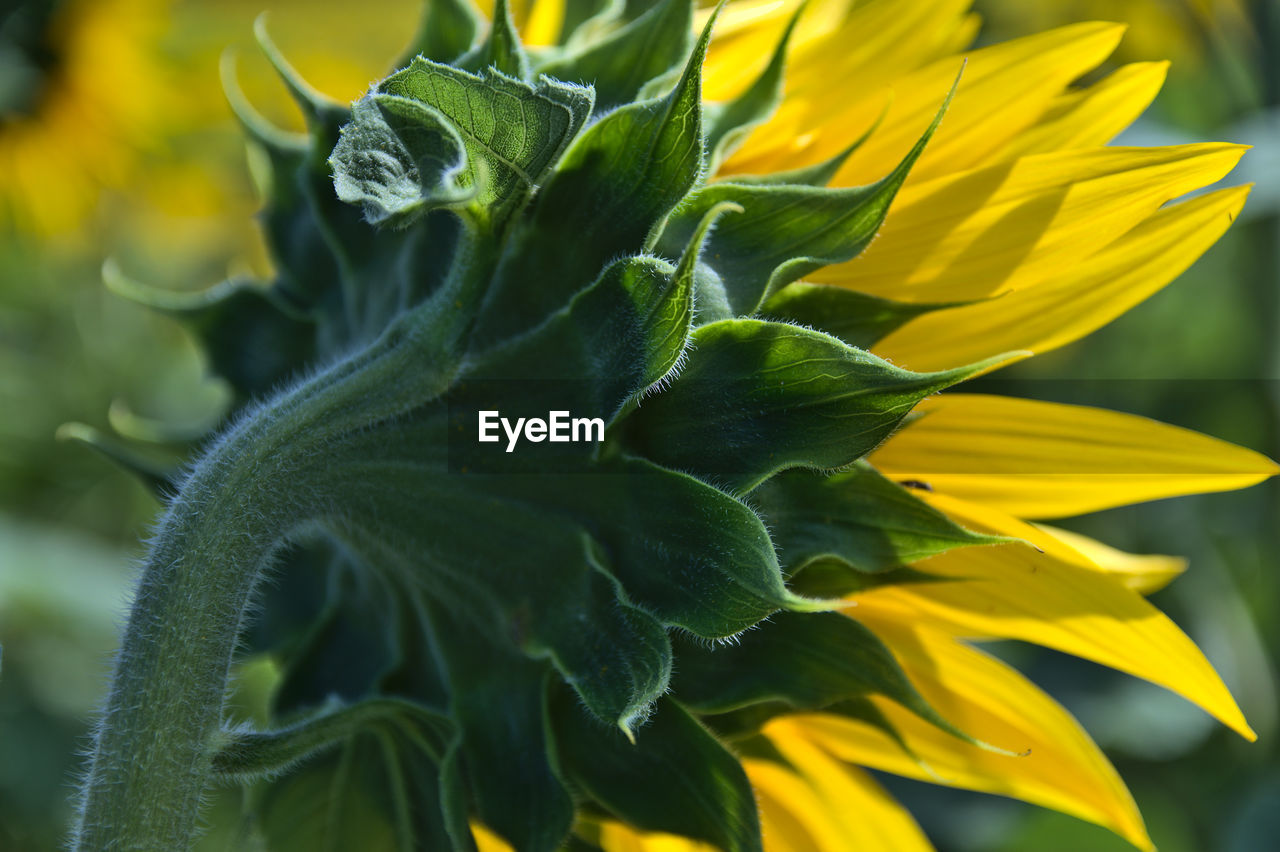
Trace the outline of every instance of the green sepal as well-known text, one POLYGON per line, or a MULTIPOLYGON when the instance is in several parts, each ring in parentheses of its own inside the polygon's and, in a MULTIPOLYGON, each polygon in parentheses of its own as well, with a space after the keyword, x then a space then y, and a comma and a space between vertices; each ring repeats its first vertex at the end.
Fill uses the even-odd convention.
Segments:
POLYGON ((279 386, 304 364, 310 363, 315 356, 315 332, 313 324, 302 316, 281 287, 268 288, 242 279, 230 279, 201 291, 191 292, 167 291, 149 287, 125 276, 110 259, 103 265, 103 279, 108 289, 117 295, 177 319, 199 339, 212 371, 230 384, 242 400, 268 392, 279 386))
POLYGON ((1007 542, 1007 538, 968 531, 896 483, 888 480, 863 461, 846 470, 830 475, 801 470, 787 471, 776 476, 756 490, 752 499, 770 521, 771 533, 781 561, 788 573, 797 573, 810 563, 822 559, 837 559, 860 573, 889 572, 954 548, 1007 542))
POLYGON ((271 39, 266 27, 267 14, 263 12, 254 21, 254 33, 260 49, 303 114, 312 133, 322 133, 337 127, 347 119, 349 112, 346 107, 312 87, 288 61, 271 39))
POLYGON ((539 68, 539 72, 551 77, 593 86, 596 93, 596 111, 602 112, 634 100, 644 84, 680 64, 689 53, 694 8, 691 0, 659 0, 636 18, 604 37, 569 49, 539 68))
POLYGON ((490 67, 510 77, 522 80, 531 80, 530 63, 513 20, 509 0, 496 0, 488 33, 484 41, 456 61, 456 67, 477 73, 490 67))
POLYGON ((972 302, 926 303, 907 303, 881 298, 834 285, 794 282, 781 289, 765 302, 759 311, 765 317, 809 326, 833 335, 853 346, 868 348, 911 320, 935 311, 964 306, 972 302))
POLYGON ((535 86, 490 68, 475 74, 420 58, 405 69, 385 79, 377 91, 425 104, 443 115, 456 130, 466 149, 468 163, 457 178, 458 185, 481 187, 470 209, 497 229, 523 205, 591 115, 591 90, 542 77, 535 86))
MULTIPOLYGON (((471 804, 470 812, 522 852, 555 852, 568 834, 574 817, 574 806, 551 755, 547 695, 550 672, 547 666, 501 648, 478 632, 473 624, 446 614, 446 606, 438 603, 431 606, 433 628, 447 669, 453 697, 451 713, 461 732, 444 770, 457 773, 457 783, 471 804)), ((446 802, 446 808, 457 813, 458 804, 446 802)), ((600 724, 589 716, 590 724, 600 724)))
POLYGON ((671 833, 709 842, 725 852, 758 852, 762 849, 759 823, 754 795, 742 767, 730 752, 676 702, 662 698, 649 724, 637 732, 634 744, 620 733, 597 725, 561 690, 553 715, 557 750, 567 779, 595 802, 625 822, 643 830, 671 833))
POLYGON ((284 728, 263 731, 244 728, 225 731, 212 757, 212 771, 222 779, 246 782, 277 776, 320 753, 335 747, 356 734, 378 727, 389 728, 414 741, 437 761, 441 759, 453 734, 453 725, 449 718, 430 708, 398 698, 368 698, 352 704, 327 707, 284 728))
POLYGON ((797 8, 791 18, 769 62, 759 76, 747 89, 728 102, 707 104, 704 108, 704 119, 707 129, 708 174, 715 174, 721 165, 746 139, 753 130, 768 120, 776 110, 783 97, 783 80, 788 46, 801 16, 807 7, 807 0, 797 8))
POLYGON ((725 284, 727 298, 735 316, 755 314, 764 300, 786 285, 824 266, 847 261, 861 253, 881 228, 892 201, 942 119, 952 97, 949 93, 930 126, 894 170, 879 181, 866 187, 832 188, 798 185, 763 185, 728 181, 711 184, 692 193, 670 219, 658 242, 659 251, 669 254, 687 242, 688 237, 707 210, 720 203, 733 202, 745 207, 745 213, 725 222, 712 236, 707 250, 708 262, 725 284))
POLYGON ((327 751, 306 761, 299 768, 262 787, 250 800, 251 826, 263 848, 276 852, 308 852, 357 849, 367 852, 400 852, 407 849, 451 849, 450 839, 444 828, 437 765, 405 731, 376 726, 355 730, 327 751))
POLYGON ((796 593, 815 598, 836 599, 885 586, 898 586, 921 583, 951 582, 950 578, 935 575, 907 567, 872 573, 859 571, 842 558, 826 556, 804 563, 797 571, 788 577, 788 584, 796 593))
POLYGON ((447 63, 454 61, 471 49, 485 24, 485 20, 471 0, 426 0, 418 30, 407 51, 394 66, 401 69, 419 56, 436 62, 447 63))
POLYGON ((680 662, 672 682, 672 696, 689 708, 701 714, 726 713, 760 703, 781 701, 797 711, 819 710, 845 700, 873 695, 884 696, 940 729, 970 743, 974 741, 943 718, 915 689, 889 650, 870 630, 850 617, 836 613, 781 613, 740 637, 736 643, 710 646, 677 637, 674 641, 680 662))
MULTIPOLYGON (((612 258, 640 254, 652 232, 700 179, 703 151, 701 120, 701 68, 716 15, 712 16, 698 41, 677 85, 666 97, 625 105, 598 120, 583 132, 541 189, 530 219, 513 237, 487 297, 488 310, 474 332, 480 345, 488 345, 526 330, 566 303, 573 294, 592 281, 612 258), (530 279, 540 281, 539 287, 528 287, 530 279)), ((679 256, 694 228, 671 256, 679 256)))
POLYGON ((165 500, 176 492, 181 470, 177 465, 166 465, 146 455, 142 452, 88 425, 80 423, 66 423, 59 427, 55 436, 58 441, 72 441, 93 449, 118 467, 135 477, 156 499, 165 500))
POLYGON ((343 202, 360 206, 369 224, 406 227, 435 207, 458 207, 476 198, 479 185, 460 186, 454 181, 468 166, 463 141, 447 119, 436 110, 411 99, 383 94, 371 94, 354 103, 351 121, 342 127, 340 139, 330 158, 336 194, 343 202))
POLYGON ((736 494, 748 492, 780 470, 799 466, 832 470, 850 464, 879 445, 919 400, 1007 359, 1007 355, 958 369, 932 373, 912 373, 822 333, 787 324, 755 320, 726 320, 702 326, 693 333, 688 360, 678 382, 647 400, 622 423, 627 441, 642 455, 670 468, 691 472, 736 494))

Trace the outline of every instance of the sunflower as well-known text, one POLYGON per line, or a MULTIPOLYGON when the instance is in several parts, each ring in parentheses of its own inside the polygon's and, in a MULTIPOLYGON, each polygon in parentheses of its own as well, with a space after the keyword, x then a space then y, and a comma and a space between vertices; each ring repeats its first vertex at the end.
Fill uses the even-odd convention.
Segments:
POLYGON ((234 424, 186 474, 150 475, 175 496, 159 529, 88 782, 80 844, 94 849, 113 836, 189 838, 194 820, 148 812, 134 736, 173 744, 175 797, 193 814, 204 776, 270 778, 253 805, 268 846, 345 843, 622 850, 915 850, 930 842, 866 769, 1022 799, 1104 825, 1143 850, 1153 847, 1126 785, 1080 725, 1046 693, 972 641, 1015 638, 1091 660, 1172 689, 1250 740, 1255 734, 1197 646, 1144 598, 1183 570, 1178 558, 1127 554, 1042 522, 1130 503, 1253 485, 1280 471, 1260 454, 1143 418, 1085 407, 938 390, 1090 333, 1174 279, 1223 234, 1244 203, 1247 187, 1186 196, 1226 176, 1242 146, 1107 147, 1159 91, 1164 64, 1131 63, 1095 80, 1124 28, 1088 22, 970 51, 978 26, 965 0, 741 0, 691 15, 691 3, 498 5, 490 26, 461 2, 431 3, 413 60, 348 109, 310 89, 262 34, 264 47, 308 117, 308 137, 270 129, 235 91, 232 100, 271 166, 264 220, 280 271, 268 285, 231 282, 194 300, 145 297, 191 322, 238 399, 234 424), (485 456, 456 436, 496 406, 596 406, 610 425, 599 452, 485 456), (220 729, 222 707, 187 703, 220 692, 255 582, 285 543, 291 546, 246 643, 280 668, 272 732, 220 729), (303 827, 319 800, 334 812, 303 827))
POLYGON ((71 233, 86 221, 104 187, 122 187, 134 176, 142 153, 156 150, 155 138, 168 106, 166 73, 157 45, 164 32, 168 0, 126 0, 46 2, 34 0, 6 5, 0 24, 0 59, 4 64, 4 89, 0 106, 0 172, 6 176, 0 195, 0 214, 8 227, 44 236, 71 233))

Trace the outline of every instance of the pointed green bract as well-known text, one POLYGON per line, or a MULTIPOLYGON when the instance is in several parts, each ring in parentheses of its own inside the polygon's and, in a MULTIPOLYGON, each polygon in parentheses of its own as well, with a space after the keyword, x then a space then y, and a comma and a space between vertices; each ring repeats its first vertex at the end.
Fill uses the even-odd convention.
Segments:
POLYGON ((665 97, 625 105, 594 122, 573 145, 541 191, 528 226, 513 238, 513 248, 494 278, 489 302, 491 308, 476 332, 483 342, 514 335, 552 311, 593 279, 610 259, 643 251, 649 237, 697 182, 702 174, 701 68, 714 22, 714 15, 704 30, 675 88, 665 97), (526 286, 530 276, 544 282, 538 289, 526 286))
POLYGON ((511 16, 510 4, 505 0, 496 0, 488 34, 484 41, 468 54, 458 59, 457 66, 473 71, 490 68, 514 78, 526 80, 530 78, 530 64, 511 16))
POLYGON ((438 62, 447 63, 457 59, 472 47, 484 25, 483 18, 470 0, 426 0, 423 6, 424 10, 418 31, 408 50, 397 66, 406 65, 418 56, 438 62))
POLYGON ((687 56, 691 40, 693 2, 689 0, 660 0, 639 16, 602 39, 583 44, 539 68, 540 73, 555 78, 590 85, 596 90, 596 109, 604 111, 634 100, 643 84, 681 63, 687 56))
POLYGON ((593 726, 561 700, 555 732, 566 775, 615 816, 642 829, 683 835, 711 843, 726 852, 762 852, 761 839, 753 792, 739 763, 711 734, 675 702, 663 698, 650 724, 637 733, 634 745, 617 732, 593 726))
POLYGON ((766 301, 759 311, 766 317, 813 327, 839 338, 850 345, 865 349, 869 348, 889 334, 914 319, 932 312, 962 306, 968 303, 913 303, 888 300, 833 285, 796 282, 783 288, 766 301))
POLYGON ((836 558, 863 574, 891 571, 957 547, 995 544, 1008 540, 965 530, 935 509, 912 495, 909 490, 881 476, 864 462, 831 476, 809 471, 789 471, 775 477, 759 489, 754 496, 770 521, 774 544, 789 573, 795 573, 817 559, 836 558))
POLYGON ((887 697, 932 724, 968 742, 973 741, 940 716, 918 693, 890 652, 872 632, 853 619, 837 613, 798 614, 784 612, 731 645, 714 648, 683 641, 677 646, 682 664, 672 687, 673 696, 689 708, 712 714, 734 711, 763 702, 783 702, 798 711, 820 710, 844 701, 872 695, 887 697))
POLYGON ((694 334, 689 360, 678 383, 649 400, 628 418, 626 435, 640 453, 666 466, 695 473, 734 493, 746 493, 780 470, 795 466, 830 469, 850 464, 872 450, 892 432, 917 402, 990 366, 987 362, 950 371, 918 374, 903 370, 869 353, 850 347, 827 335, 792 325, 754 320, 725 320, 700 327, 694 334))

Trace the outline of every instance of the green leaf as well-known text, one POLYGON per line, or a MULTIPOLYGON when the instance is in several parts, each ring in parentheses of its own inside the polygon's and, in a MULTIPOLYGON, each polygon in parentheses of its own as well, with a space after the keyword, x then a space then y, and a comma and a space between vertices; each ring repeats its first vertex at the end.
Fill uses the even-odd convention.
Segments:
POLYGON ((731 202, 744 206, 746 212, 723 223, 712 235, 707 251, 707 261, 724 283, 729 303, 736 316, 755 314, 764 300, 782 287, 823 266, 848 261, 861 253, 874 237, 886 217, 891 202, 939 124, 951 98, 950 94, 916 145, 887 177, 866 187, 834 188, 794 185, 765 185, 727 181, 711 184, 693 193, 672 216, 658 242, 659 251, 669 255, 685 244, 705 212, 720 203, 731 202))
POLYGON ((781 102, 787 49, 797 24, 807 5, 802 3, 790 20, 769 62, 758 78, 745 90, 730 101, 708 105, 705 109, 707 131, 708 173, 714 174, 720 166, 746 139, 754 129, 768 120, 781 102))
POLYGON ((254 33, 261 50, 300 109, 313 133, 322 133, 337 127, 348 117, 348 109, 312 87, 287 60, 269 36, 266 26, 267 15, 264 11, 254 21, 254 33))
POLYGON ((768 519, 781 561, 793 574, 817 559, 836 558, 862 573, 888 572, 957 547, 1002 543, 1005 538, 966 531, 943 514, 911 494, 907 489, 885 478, 868 465, 861 462, 849 469, 829 476, 809 471, 789 471, 776 476, 756 490, 754 500, 768 519))
MULTIPOLYGON (((573 294, 591 282, 613 258, 641 253, 649 236, 698 181, 702 165, 701 68, 714 22, 712 15, 677 85, 667 97, 629 104, 606 115, 585 130, 540 191, 530 219, 513 238, 489 292, 487 313, 480 318, 475 334, 480 345, 490 345, 525 330, 565 304, 573 294), (529 280, 538 280, 541 286, 528 287, 529 280)), ((671 256, 677 256, 689 242, 687 238, 671 256)))
POLYGON ((270 852, 342 852, 353 849, 371 852, 401 852, 406 849, 450 849, 441 811, 437 768, 432 760, 404 732, 376 728, 358 730, 336 743, 332 749, 307 761, 299 769, 259 788, 256 802, 251 807, 255 826, 270 852))
POLYGON ((509 0, 496 0, 488 35, 483 42, 456 62, 457 67, 476 72, 490 67, 515 79, 531 80, 530 64, 512 17, 509 0))
POLYGON ((627 441, 643 455, 669 468, 687 471, 738 494, 749 491, 778 471, 797 466, 831 469, 846 466, 877 447, 920 399, 982 371, 1005 357, 939 373, 912 373, 819 332, 785 324, 755 320, 727 320, 703 326, 694 332, 687 364, 678 381, 646 401, 621 424, 627 441))
POLYGON ((587 42, 558 56, 538 69, 547 76, 593 86, 596 93, 596 111, 602 112, 632 101, 645 83, 678 65, 688 54, 691 40, 693 3, 688 0, 660 0, 633 20, 600 39, 587 42))
POLYGON ((853 346, 868 348, 912 319, 934 311, 963 306, 967 302, 935 303, 912 303, 893 301, 832 285, 795 282, 781 289, 765 302, 760 311, 765 317, 806 325, 833 335, 853 346))
POLYGON ((389 698, 370 698, 348 705, 325 709, 282 729, 265 731, 239 729, 227 731, 212 758, 212 771, 224 779, 245 782, 278 775, 321 752, 333 748, 357 734, 382 727, 416 740, 439 761, 452 735, 452 724, 448 718, 429 708, 405 700, 389 698))
MULTIPOLYGON (((502 649, 476 631, 475 626, 446 612, 447 605, 432 605, 432 621, 454 695, 451 714, 462 731, 451 767, 446 762, 445 773, 458 772, 457 778, 479 819, 522 852, 555 852, 569 832, 575 808, 549 755, 547 704, 548 667, 502 649)), ((457 807, 446 801, 446 809, 456 812, 457 807)), ((600 723, 588 716, 592 726, 600 723)))
POLYGON ((500 227, 511 214, 521 207, 584 124, 591 110, 591 91, 544 78, 535 87, 495 70, 484 70, 478 75, 419 58, 407 68, 382 81, 377 91, 424 104, 443 115, 456 130, 467 152, 467 164, 456 180, 460 186, 479 186, 476 204, 494 227, 500 227))
POLYGON ((670 645, 662 625, 646 612, 630 605, 593 544, 576 526, 541 509, 536 500, 509 501, 495 513, 494 497, 505 493, 501 486, 477 492, 462 486, 434 507, 426 519, 420 513, 425 490, 396 476, 383 474, 379 496, 358 495, 363 505, 349 511, 347 541, 370 562, 401 574, 409 584, 426 583, 442 588, 447 584, 468 600, 467 629, 492 634, 491 641, 511 643, 510 653, 551 660, 592 711, 603 721, 627 730, 646 715, 651 704, 666 689, 671 667, 670 645), (523 559, 527 577, 511 575, 511 541, 529 542, 530 551, 523 559))
POLYGON ((336 193, 343 202, 360 206, 369 224, 405 227, 435 207, 459 206, 477 195, 474 183, 469 191, 454 182, 467 166, 463 142, 451 125, 438 111, 410 99, 375 93, 354 103, 351 122, 345 125, 330 160, 336 193))
POLYGON ((596 725, 567 696, 560 695, 553 714, 557 751, 567 777, 594 801, 625 822, 643 830, 667 832, 706 841, 727 852, 759 852, 762 848, 754 795, 741 765, 717 740, 676 702, 663 698, 649 724, 637 732, 634 745, 617 732, 596 725))
POLYGON ((841 701, 872 695, 885 696, 937 727, 968 742, 974 741, 940 716, 914 688, 889 650, 871 631, 853 619, 838 613, 780 613, 759 627, 742 635, 736 643, 712 646, 677 637, 675 641, 679 663, 671 688, 675 699, 699 713, 725 713, 763 702, 782 702, 797 710, 820 710, 841 701))
POLYGON ((419 56, 441 63, 451 62, 470 50, 485 23, 483 16, 470 0, 427 0, 423 4, 423 12, 417 33, 405 54, 396 64, 397 68, 403 67, 419 56))

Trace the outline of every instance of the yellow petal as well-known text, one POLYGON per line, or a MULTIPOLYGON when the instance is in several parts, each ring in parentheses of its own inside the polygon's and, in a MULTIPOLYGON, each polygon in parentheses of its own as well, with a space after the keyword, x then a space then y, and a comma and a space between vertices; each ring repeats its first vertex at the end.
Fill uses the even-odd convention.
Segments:
POLYGON ((928 502, 967 528, 981 532, 1018 537, 1030 542, 955 550, 916 563, 914 568, 950 581, 881 587, 856 595, 858 620, 892 618, 921 623, 958 637, 1018 639, 1062 651, 1149 680, 1187 698, 1249 740, 1257 739, 1229 692, 1196 645, 1172 621, 1137 593, 1105 572, 1079 564, 1080 555, 1032 526, 988 507, 934 494, 923 495, 928 502))
MULTIPOLYGON (((830 156, 842 149, 877 117, 887 99, 892 99, 884 122, 837 176, 836 185, 865 184, 884 176, 923 133, 962 66, 961 56, 946 56, 912 72, 900 65, 888 76, 876 61, 855 65, 832 54, 823 65, 791 72, 796 82, 787 88, 785 100, 776 117, 759 130, 725 168, 732 171, 762 171, 784 167, 786 156, 794 156, 794 138, 808 132, 818 137, 804 155, 810 158, 830 156)), ((1071 82, 1104 61, 1121 39, 1122 25, 1086 22, 968 52, 963 76, 947 116, 908 180, 917 182, 975 167, 1039 120, 1071 82)), ((876 35, 894 55, 922 59, 927 47, 937 42, 937 31, 913 32, 911 20, 892 19, 876 35), (894 38, 913 46, 905 54, 894 38), (931 41, 916 46, 923 34, 931 41)), ((850 34, 841 44, 846 56, 863 57, 862 35, 850 34), (849 51, 850 37, 858 47, 849 51)), ((954 29, 962 19, 964 5, 947 4, 945 21, 954 29)), ((822 52, 809 51, 816 60, 822 52)))
POLYGON ((1033 156, 902 188, 875 242, 859 258, 818 271, 811 279, 845 286, 876 295, 908 301, 953 301, 982 298, 1028 288, 1047 280, 1057 280, 1068 270, 1147 219, 1168 201, 1223 178, 1234 166, 1246 147, 1217 143, 1155 148, 1101 148, 1033 156))
POLYGON ((719 852, 714 846, 687 838, 663 833, 651 832, 643 832, 621 823, 609 821, 599 824, 598 845, 606 852, 719 852))
POLYGON ((1059 96, 1034 126, 1015 137, 1005 146, 987 157, 990 163, 1032 154, 1105 145, 1141 115, 1154 99, 1166 78, 1169 62, 1140 62, 1120 67, 1101 80, 1081 89, 1072 89, 1059 96))
MULTIPOLYGON (((765 730, 776 743, 784 736, 802 736, 839 759, 913 778, 1008 796, 1065 812, 1107 827, 1144 849, 1152 848, 1136 806, 1114 768, 1072 716, 1052 699, 1011 667, 954 639, 901 620, 892 612, 865 620, 893 652, 923 695, 950 721, 974 737, 1012 752, 1006 755, 973 746, 948 735, 891 702, 873 699, 920 759, 909 756, 889 736, 869 725, 840 717, 818 714, 793 717, 771 723, 765 730)), ((857 608, 859 620, 872 612, 857 608)))
POLYGON ((513 848, 502 838, 479 823, 474 822, 470 825, 478 852, 514 852, 513 848))
POLYGON ((744 760, 744 767, 758 796, 766 852, 930 852, 933 848, 909 813, 865 771, 840 763, 790 727, 782 726, 770 738, 792 768, 762 760, 744 760))
MULTIPOLYGON (((955 51, 974 34, 966 0, 870 0, 846 12, 845 4, 825 3, 806 9, 792 43, 785 82, 785 100, 771 120, 756 132, 721 172, 769 172, 798 166, 830 156, 857 138, 879 115, 896 80, 949 55, 951 70, 940 91, 933 92, 932 116, 960 66, 955 51)), ((780 14, 765 38, 763 26, 754 39, 727 39, 715 45, 708 59, 706 93, 714 100, 739 91, 768 58, 785 21, 780 14)))
POLYGON ((925 481, 938 492, 988 505, 1021 518, 1064 517, 1132 503, 1187 494, 1229 490, 1250 486, 1280 472, 1280 467, 1262 455, 1195 432, 1133 415, 1087 407, 984 395, 946 394, 925 401, 915 410, 925 415, 897 433, 869 458, 888 477, 925 481))
POLYGON ((967 363, 1012 349, 1046 352, 1077 340, 1116 318, 1172 281, 1212 246, 1238 215, 1248 193, 1248 187, 1235 187, 1214 192, 1159 210, 1142 224, 1082 262, 1065 265, 1042 283, 972 305, 926 315, 898 329, 875 346, 876 353, 915 370, 930 371, 967 363))
POLYGON ((1035 525, 1038 529, 1083 555, 1100 570, 1110 575, 1126 587, 1146 596, 1162 589, 1186 570, 1186 559, 1165 555, 1137 555, 1118 550, 1081 534, 1044 525, 1035 525))

